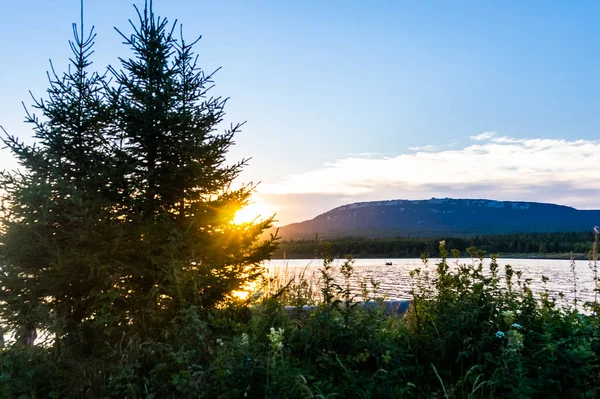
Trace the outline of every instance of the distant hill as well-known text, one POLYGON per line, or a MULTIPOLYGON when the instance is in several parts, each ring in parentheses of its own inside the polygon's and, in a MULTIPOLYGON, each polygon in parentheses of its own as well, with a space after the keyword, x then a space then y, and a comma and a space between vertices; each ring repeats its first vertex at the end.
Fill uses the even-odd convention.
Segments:
POLYGON ((600 225, 600 210, 578 210, 571 207, 545 203, 496 201, 483 199, 469 199, 433 198, 429 200, 397 200, 354 203, 338 207, 309 220, 284 226, 279 229, 279 235, 284 239, 306 239, 315 237, 330 238, 347 236, 366 237, 414 236, 422 237, 502 234, 509 233, 591 231, 595 225, 600 225))

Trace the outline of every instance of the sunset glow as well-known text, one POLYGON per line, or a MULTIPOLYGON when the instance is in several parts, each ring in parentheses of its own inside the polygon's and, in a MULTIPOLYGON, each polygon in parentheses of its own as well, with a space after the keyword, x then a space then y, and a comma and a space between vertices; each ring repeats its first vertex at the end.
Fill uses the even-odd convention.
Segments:
POLYGON ((238 211, 232 221, 236 224, 250 223, 256 221, 263 220, 270 217, 277 212, 273 205, 261 201, 257 201, 249 204, 238 211))

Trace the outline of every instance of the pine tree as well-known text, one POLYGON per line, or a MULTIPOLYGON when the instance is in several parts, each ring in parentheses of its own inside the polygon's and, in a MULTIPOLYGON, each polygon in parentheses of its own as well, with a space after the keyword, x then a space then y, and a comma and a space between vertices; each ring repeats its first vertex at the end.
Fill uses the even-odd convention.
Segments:
POLYGON ((97 256, 100 214, 108 208, 101 197, 107 186, 104 176, 111 149, 104 134, 109 109, 103 93, 105 85, 104 77, 94 72, 89 72, 95 36, 93 29, 87 35, 73 24, 74 40, 69 42, 73 54, 68 71, 60 76, 52 65, 46 99, 34 100, 34 108, 41 113, 41 118, 27 110, 26 122, 33 126, 35 145, 27 145, 13 136, 5 135, 3 140, 21 165, 22 172, 1 174, 1 182, 5 197, 3 202, 2 267, 1 281, 3 298, 2 319, 22 337, 28 336, 37 327, 61 335, 76 331, 78 324, 90 315, 86 308, 92 288, 97 285, 92 276, 94 265, 92 259, 97 256), (89 236, 95 230, 96 237, 89 236))
POLYGON ((4 191, 0 256, 3 267, 0 276, 0 315, 2 323, 25 338, 36 328, 54 334, 57 347, 97 354, 108 345, 129 336, 163 339, 174 318, 184 310, 201 313, 231 299, 232 293, 261 275, 261 262, 270 257, 275 247, 275 239, 259 240, 260 235, 271 226, 272 219, 240 225, 232 224, 234 213, 248 202, 254 186, 247 185, 235 190, 230 187, 247 161, 227 165, 225 156, 242 124, 218 134, 217 129, 224 116, 225 99, 209 97, 213 74, 205 75, 192 51, 193 44, 174 37, 176 23, 169 27, 167 20, 155 17, 148 2, 142 12, 138 11, 139 23, 131 36, 122 35, 135 57, 121 60, 121 68, 108 67, 112 80, 90 70, 95 34, 74 28, 72 68, 60 76, 52 69, 47 99, 34 101, 41 117, 28 113, 26 119, 33 127, 36 145, 28 145, 7 134, 3 139, 21 165, 21 172, 3 173, 0 182, 4 191))
POLYGON ((207 96, 212 84, 213 73, 206 76, 192 50, 197 41, 186 43, 182 34, 177 40, 173 34, 177 24, 169 26, 168 21, 154 15, 147 3, 146 8, 138 14, 138 25, 131 23, 134 30, 129 37, 118 30, 135 57, 121 60, 121 70, 109 68, 118 84, 111 92, 117 112, 115 124, 124 145, 124 162, 128 165, 127 186, 122 203, 130 204, 128 211, 132 253, 127 262, 123 262, 126 278, 122 285, 127 288, 126 309, 138 331, 153 331, 163 326, 181 309, 190 306, 209 308, 225 300, 230 294, 261 274, 260 262, 269 257, 274 249, 274 239, 258 243, 257 239, 262 232, 271 226, 272 220, 239 226, 232 223, 235 212, 247 203, 253 187, 249 185, 236 190, 229 188, 247 161, 226 165, 225 156, 242 124, 236 125, 222 133, 216 133, 217 125, 223 121, 226 100, 207 96))

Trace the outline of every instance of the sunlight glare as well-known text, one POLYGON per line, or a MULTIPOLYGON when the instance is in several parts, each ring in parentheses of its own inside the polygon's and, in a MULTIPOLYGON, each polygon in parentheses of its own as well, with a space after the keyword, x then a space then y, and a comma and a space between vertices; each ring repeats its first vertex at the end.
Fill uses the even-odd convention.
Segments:
POLYGON ((265 219, 271 216, 276 212, 273 206, 269 204, 261 202, 253 202, 244 207, 237 212, 234 217, 233 223, 238 224, 249 223, 260 220, 265 219))
POLYGON ((243 301, 247 299, 249 297, 250 293, 249 291, 232 291, 232 295, 235 299, 243 301))

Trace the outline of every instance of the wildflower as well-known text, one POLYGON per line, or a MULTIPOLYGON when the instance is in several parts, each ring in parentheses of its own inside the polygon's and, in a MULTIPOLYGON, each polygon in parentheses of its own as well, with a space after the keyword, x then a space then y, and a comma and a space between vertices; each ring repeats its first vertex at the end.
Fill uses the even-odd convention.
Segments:
POLYGON ((271 346, 271 350, 276 353, 281 351, 283 348, 283 335, 285 330, 282 328, 278 328, 277 330, 273 327, 270 328, 270 333, 268 334, 267 335, 269 339, 271 346))
POLYGON ((497 331, 495 335, 498 338, 504 338, 505 335, 504 332, 500 331, 497 331))
POLYGON ((517 323, 513 323, 512 326, 514 328, 518 329, 522 329, 522 326, 521 325, 517 323))
POLYGON ((216 341, 217 344, 221 346, 224 346, 224 343, 222 339, 221 338, 217 338, 216 341))
POLYGON ((240 345, 243 346, 248 346, 249 344, 249 337, 247 333, 242 333, 241 339, 240 341, 240 345))

